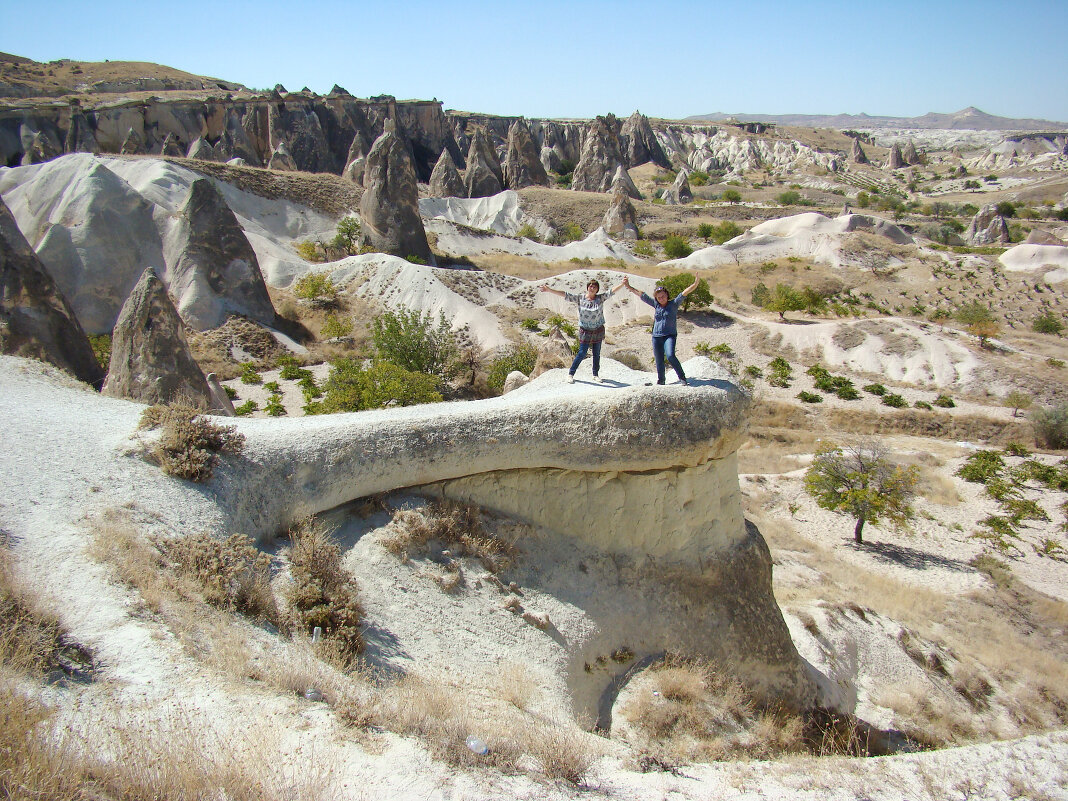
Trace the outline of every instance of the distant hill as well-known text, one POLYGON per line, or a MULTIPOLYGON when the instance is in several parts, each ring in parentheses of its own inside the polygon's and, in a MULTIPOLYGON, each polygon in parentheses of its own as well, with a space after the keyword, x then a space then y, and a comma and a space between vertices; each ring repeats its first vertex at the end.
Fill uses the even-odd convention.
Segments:
POLYGON ((946 114, 930 112, 920 117, 903 117, 873 116, 866 114, 813 115, 797 114, 774 115, 770 114, 732 114, 716 113, 686 117, 687 122, 716 122, 730 120, 745 122, 757 121, 789 126, 842 129, 855 128, 902 128, 958 130, 1011 130, 1015 131, 1034 130, 1068 130, 1068 123, 1037 119, 1021 119, 1000 117, 988 114, 974 107, 969 107, 957 112, 946 114))
POLYGON ((42 64, 16 55, 0 53, 0 98, 20 98, 57 97, 66 95, 92 93, 114 93, 140 91, 208 90, 239 91, 245 88, 240 84, 192 74, 166 66, 144 62, 113 61, 97 62, 80 62, 63 59, 42 64))

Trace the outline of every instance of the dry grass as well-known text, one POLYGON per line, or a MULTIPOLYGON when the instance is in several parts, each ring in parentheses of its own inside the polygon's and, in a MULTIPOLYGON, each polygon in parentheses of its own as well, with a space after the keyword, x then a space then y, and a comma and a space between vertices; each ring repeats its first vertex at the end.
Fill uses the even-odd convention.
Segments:
POLYGON ((8 543, 0 539, 0 663, 4 668, 22 673, 41 675, 58 666, 60 656, 68 639, 56 616, 49 612, 35 588, 16 579, 8 543))
POLYGON ((392 533, 383 540, 383 546, 392 553, 408 558, 413 552, 426 553, 431 541, 436 541, 455 558, 470 557, 478 559, 488 571, 495 574, 512 566, 519 552, 513 543, 486 531, 478 508, 446 500, 432 500, 423 511, 396 510, 391 523, 392 533))
POLYGON ((234 426, 219 426, 200 414, 200 410, 184 398, 172 403, 148 407, 142 415, 141 426, 147 428, 162 427, 162 432, 153 452, 153 456, 166 474, 198 482, 205 481, 210 478, 219 461, 219 453, 239 454, 244 447, 244 436, 238 433, 234 426))

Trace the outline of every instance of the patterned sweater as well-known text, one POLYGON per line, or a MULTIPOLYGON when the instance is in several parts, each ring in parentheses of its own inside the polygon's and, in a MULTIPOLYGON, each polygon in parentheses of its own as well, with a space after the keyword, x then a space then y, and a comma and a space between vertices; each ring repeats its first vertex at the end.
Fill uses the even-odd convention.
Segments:
POLYGON ((593 330, 605 326, 603 310, 604 303, 611 297, 611 292, 598 293, 593 300, 589 299, 585 293, 580 294, 565 292, 565 297, 568 302, 577 303, 579 312, 579 326, 584 329, 593 330))

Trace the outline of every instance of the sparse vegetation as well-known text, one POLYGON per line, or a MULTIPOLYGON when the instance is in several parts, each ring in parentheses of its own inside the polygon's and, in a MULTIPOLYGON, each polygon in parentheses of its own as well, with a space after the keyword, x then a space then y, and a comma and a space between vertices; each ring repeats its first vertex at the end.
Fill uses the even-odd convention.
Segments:
POLYGON ((519 371, 529 376, 533 370, 537 361, 538 350, 532 345, 528 344, 522 344, 511 347, 508 351, 497 358, 491 364, 486 384, 499 392, 503 387, 509 373, 513 371, 519 371))
POLYGON ((158 405, 147 408, 142 415, 141 424, 143 428, 162 428, 161 434, 151 453, 166 474, 200 483, 209 479, 218 463, 220 453, 239 454, 244 446, 244 436, 238 433, 234 426, 220 426, 213 423, 195 408, 182 400, 168 405, 158 405))
POLYGON ((441 379, 447 376, 451 364, 457 356, 457 340, 451 325, 442 311, 435 324, 432 314, 406 309, 388 311, 374 318, 371 323, 372 341, 378 358, 389 362, 411 373, 421 373, 441 379))
POLYGON ((1033 410, 1030 415, 1030 419, 1035 432, 1036 439, 1041 444, 1047 447, 1061 449, 1068 448, 1068 400, 1055 406, 1039 407, 1033 410))
MULTIPOLYGON (((696 309, 706 308, 713 303, 714 299, 710 292, 706 281, 702 278, 692 293, 684 298, 680 307, 682 311, 688 311, 691 306, 696 309)), ((673 299, 694 282, 694 275, 689 273, 681 273, 664 277, 660 282, 665 288, 673 299)))
POLYGON ((663 247, 665 255, 671 259, 681 259, 692 254, 693 250, 686 238, 678 234, 671 234, 666 237, 663 242, 663 247))
POLYGON ((330 373, 325 383, 322 402, 309 401, 305 410, 310 414, 357 411, 384 407, 388 405, 403 406, 439 402, 443 399, 437 388, 437 379, 429 374, 409 371, 388 361, 378 361, 365 368, 359 360, 343 358, 334 362, 330 373))
POLYGON ((294 292, 299 298, 323 305, 329 305, 336 301, 338 291, 327 273, 317 272, 304 275, 294 283, 294 292))

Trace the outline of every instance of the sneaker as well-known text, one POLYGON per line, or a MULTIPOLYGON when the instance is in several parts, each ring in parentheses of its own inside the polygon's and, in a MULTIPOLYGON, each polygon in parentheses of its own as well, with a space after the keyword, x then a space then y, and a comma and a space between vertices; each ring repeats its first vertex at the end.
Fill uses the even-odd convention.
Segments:
POLYGON ((604 382, 603 381, 599 376, 595 375, 593 378, 594 383, 600 384, 604 382))
POLYGON ((686 378, 682 378, 678 383, 689 386, 690 384, 689 380, 686 378))
POLYGON ((575 378, 573 374, 569 374, 567 378, 567 382, 568 384, 572 384, 575 382, 575 378))

